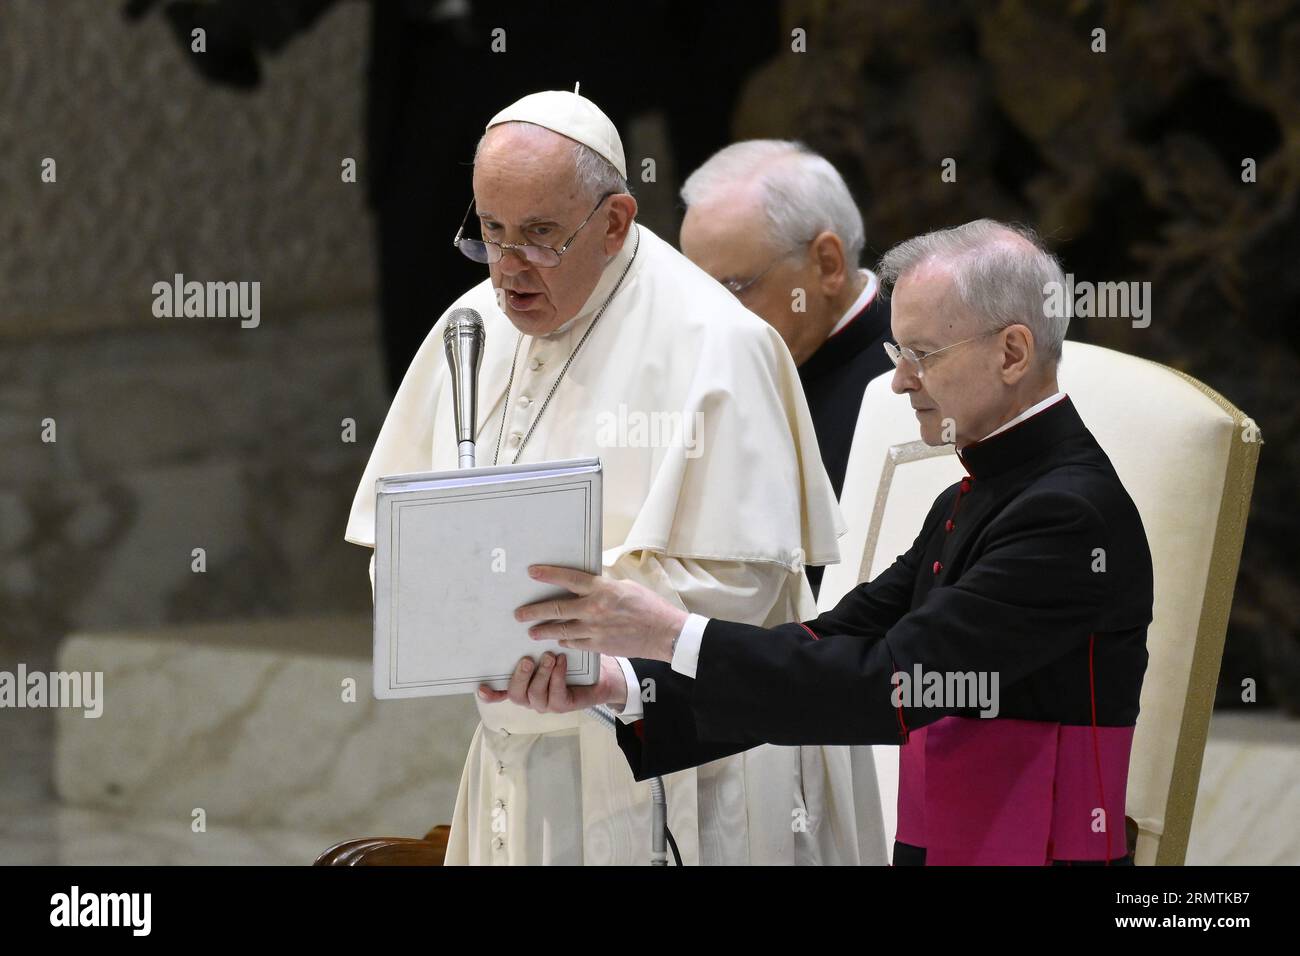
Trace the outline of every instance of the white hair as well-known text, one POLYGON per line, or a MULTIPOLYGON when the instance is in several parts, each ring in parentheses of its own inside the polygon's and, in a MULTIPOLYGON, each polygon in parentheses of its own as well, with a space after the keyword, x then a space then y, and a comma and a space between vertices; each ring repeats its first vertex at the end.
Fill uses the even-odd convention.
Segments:
POLYGON ((810 241, 824 231, 833 232, 843 244, 848 262, 853 268, 858 265, 865 242, 862 216, 843 178, 831 163, 800 142, 768 139, 737 142, 718 151, 688 177, 680 190, 682 199, 687 206, 703 201, 725 189, 747 181, 757 181, 760 185, 764 214, 771 228, 771 237, 777 245, 793 248, 810 241))
POLYGON ((918 266, 936 263, 950 272, 958 299, 984 329, 993 330, 1016 324, 1028 326, 1042 358, 1054 365, 1059 362, 1069 319, 1068 310, 1050 310, 1045 307, 1050 288, 1064 288, 1065 279, 1059 261, 1043 245, 1036 233, 1026 227, 982 219, 951 228, 933 231, 898 244, 885 253, 877 270, 883 284, 895 283, 918 266))
MULTIPOLYGON (((575 178, 580 192, 593 201, 609 193, 629 193, 627 181, 611 163, 594 150, 580 142, 572 141, 572 154, 575 178)), ((525 125, 539 130, 547 128, 524 121, 513 120, 497 125, 525 125)), ((474 162, 477 162, 489 129, 480 137, 474 153, 474 162)), ((547 129, 554 135, 561 135, 547 129)))

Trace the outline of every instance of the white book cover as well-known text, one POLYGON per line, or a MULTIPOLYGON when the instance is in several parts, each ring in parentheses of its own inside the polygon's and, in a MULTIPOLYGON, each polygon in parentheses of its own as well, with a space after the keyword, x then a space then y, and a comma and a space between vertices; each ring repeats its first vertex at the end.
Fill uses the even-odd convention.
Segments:
POLYGON ((376 538, 374 645, 374 696, 380 699, 474 693, 481 683, 504 690, 520 658, 553 650, 567 654, 569 684, 590 685, 598 679, 599 654, 560 648, 555 641, 535 642, 512 614, 518 606, 570 593, 530 579, 526 570, 533 563, 580 568, 597 575, 601 570, 601 462, 595 458, 380 477, 376 483, 376 538))

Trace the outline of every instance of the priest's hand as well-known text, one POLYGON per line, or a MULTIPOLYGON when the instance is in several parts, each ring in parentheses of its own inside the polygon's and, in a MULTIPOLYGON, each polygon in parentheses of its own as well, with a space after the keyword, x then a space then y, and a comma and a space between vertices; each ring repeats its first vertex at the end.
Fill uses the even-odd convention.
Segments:
POLYGON ((516 620, 544 622, 530 627, 529 634, 535 640, 556 640, 562 647, 616 656, 671 661, 673 645, 689 614, 636 582, 614 580, 572 569, 534 564, 528 571, 533 579, 564 588, 577 596, 570 598, 554 599, 520 607, 515 612, 516 620))
POLYGON ((621 666, 612 656, 601 658, 601 670, 596 684, 589 686, 569 686, 566 681, 567 664, 565 655, 545 652, 537 662, 527 657, 520 660, 505 691, 497 691, 480 684, 479 697, 486 702, 496 703, 506 700, 541 713, 564 713, 588 708, 600 704, 607 704, 620 711, 626 705, 627 685, 621 666))

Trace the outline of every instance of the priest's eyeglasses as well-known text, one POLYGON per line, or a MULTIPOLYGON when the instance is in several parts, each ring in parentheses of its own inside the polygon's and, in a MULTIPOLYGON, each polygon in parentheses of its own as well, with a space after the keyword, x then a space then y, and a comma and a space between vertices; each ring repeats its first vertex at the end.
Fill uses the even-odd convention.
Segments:
POLYGON ((906 361, 910 370, 919 380, 924 378, 924 362, 941 353, 1003 330, 1006 326, 995 329, 989 330, 961 341, 940 348, 929 352, 918 352, 908 347, 901 347, 890 341, 886 341, 882 344, 894 366, 898 367, 901 361, 906 361))
POLYGON ((475 200, 471 200, 460 227, 453 240, 453 246, 472 261, 491 265, 501 260, 507 250, 516 250, 529 264, 542 268, 552 268, 560 265, 561 258, 577 236, 592 218, 605 200, 618 192, 612 191, 604 194, 569 238, 558 248, 539 243, 526 242, 520 243, 502 243, 490 240, 467 238, 463 236, 470 212, 474 208, 475 200))

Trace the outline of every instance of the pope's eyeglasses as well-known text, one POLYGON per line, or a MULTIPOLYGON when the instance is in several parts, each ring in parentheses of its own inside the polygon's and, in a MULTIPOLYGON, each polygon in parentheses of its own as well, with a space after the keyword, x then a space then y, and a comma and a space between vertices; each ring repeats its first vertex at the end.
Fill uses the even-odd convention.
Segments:
POLYGON ((502 243, 491 240, 467 238, 463 236, 470 212, 474 208, 475 200, 471 200, 460 227, 453 240, 453 246, 472 261, 490 265, 501 260, 507 250, 514 250, 532 265, 542 268, 552 268, 559 265, 562 257, 577 236, 607 198, 618 193, 612 191, 604 194, 571 236, 558 248, 536 243, 502 243))

